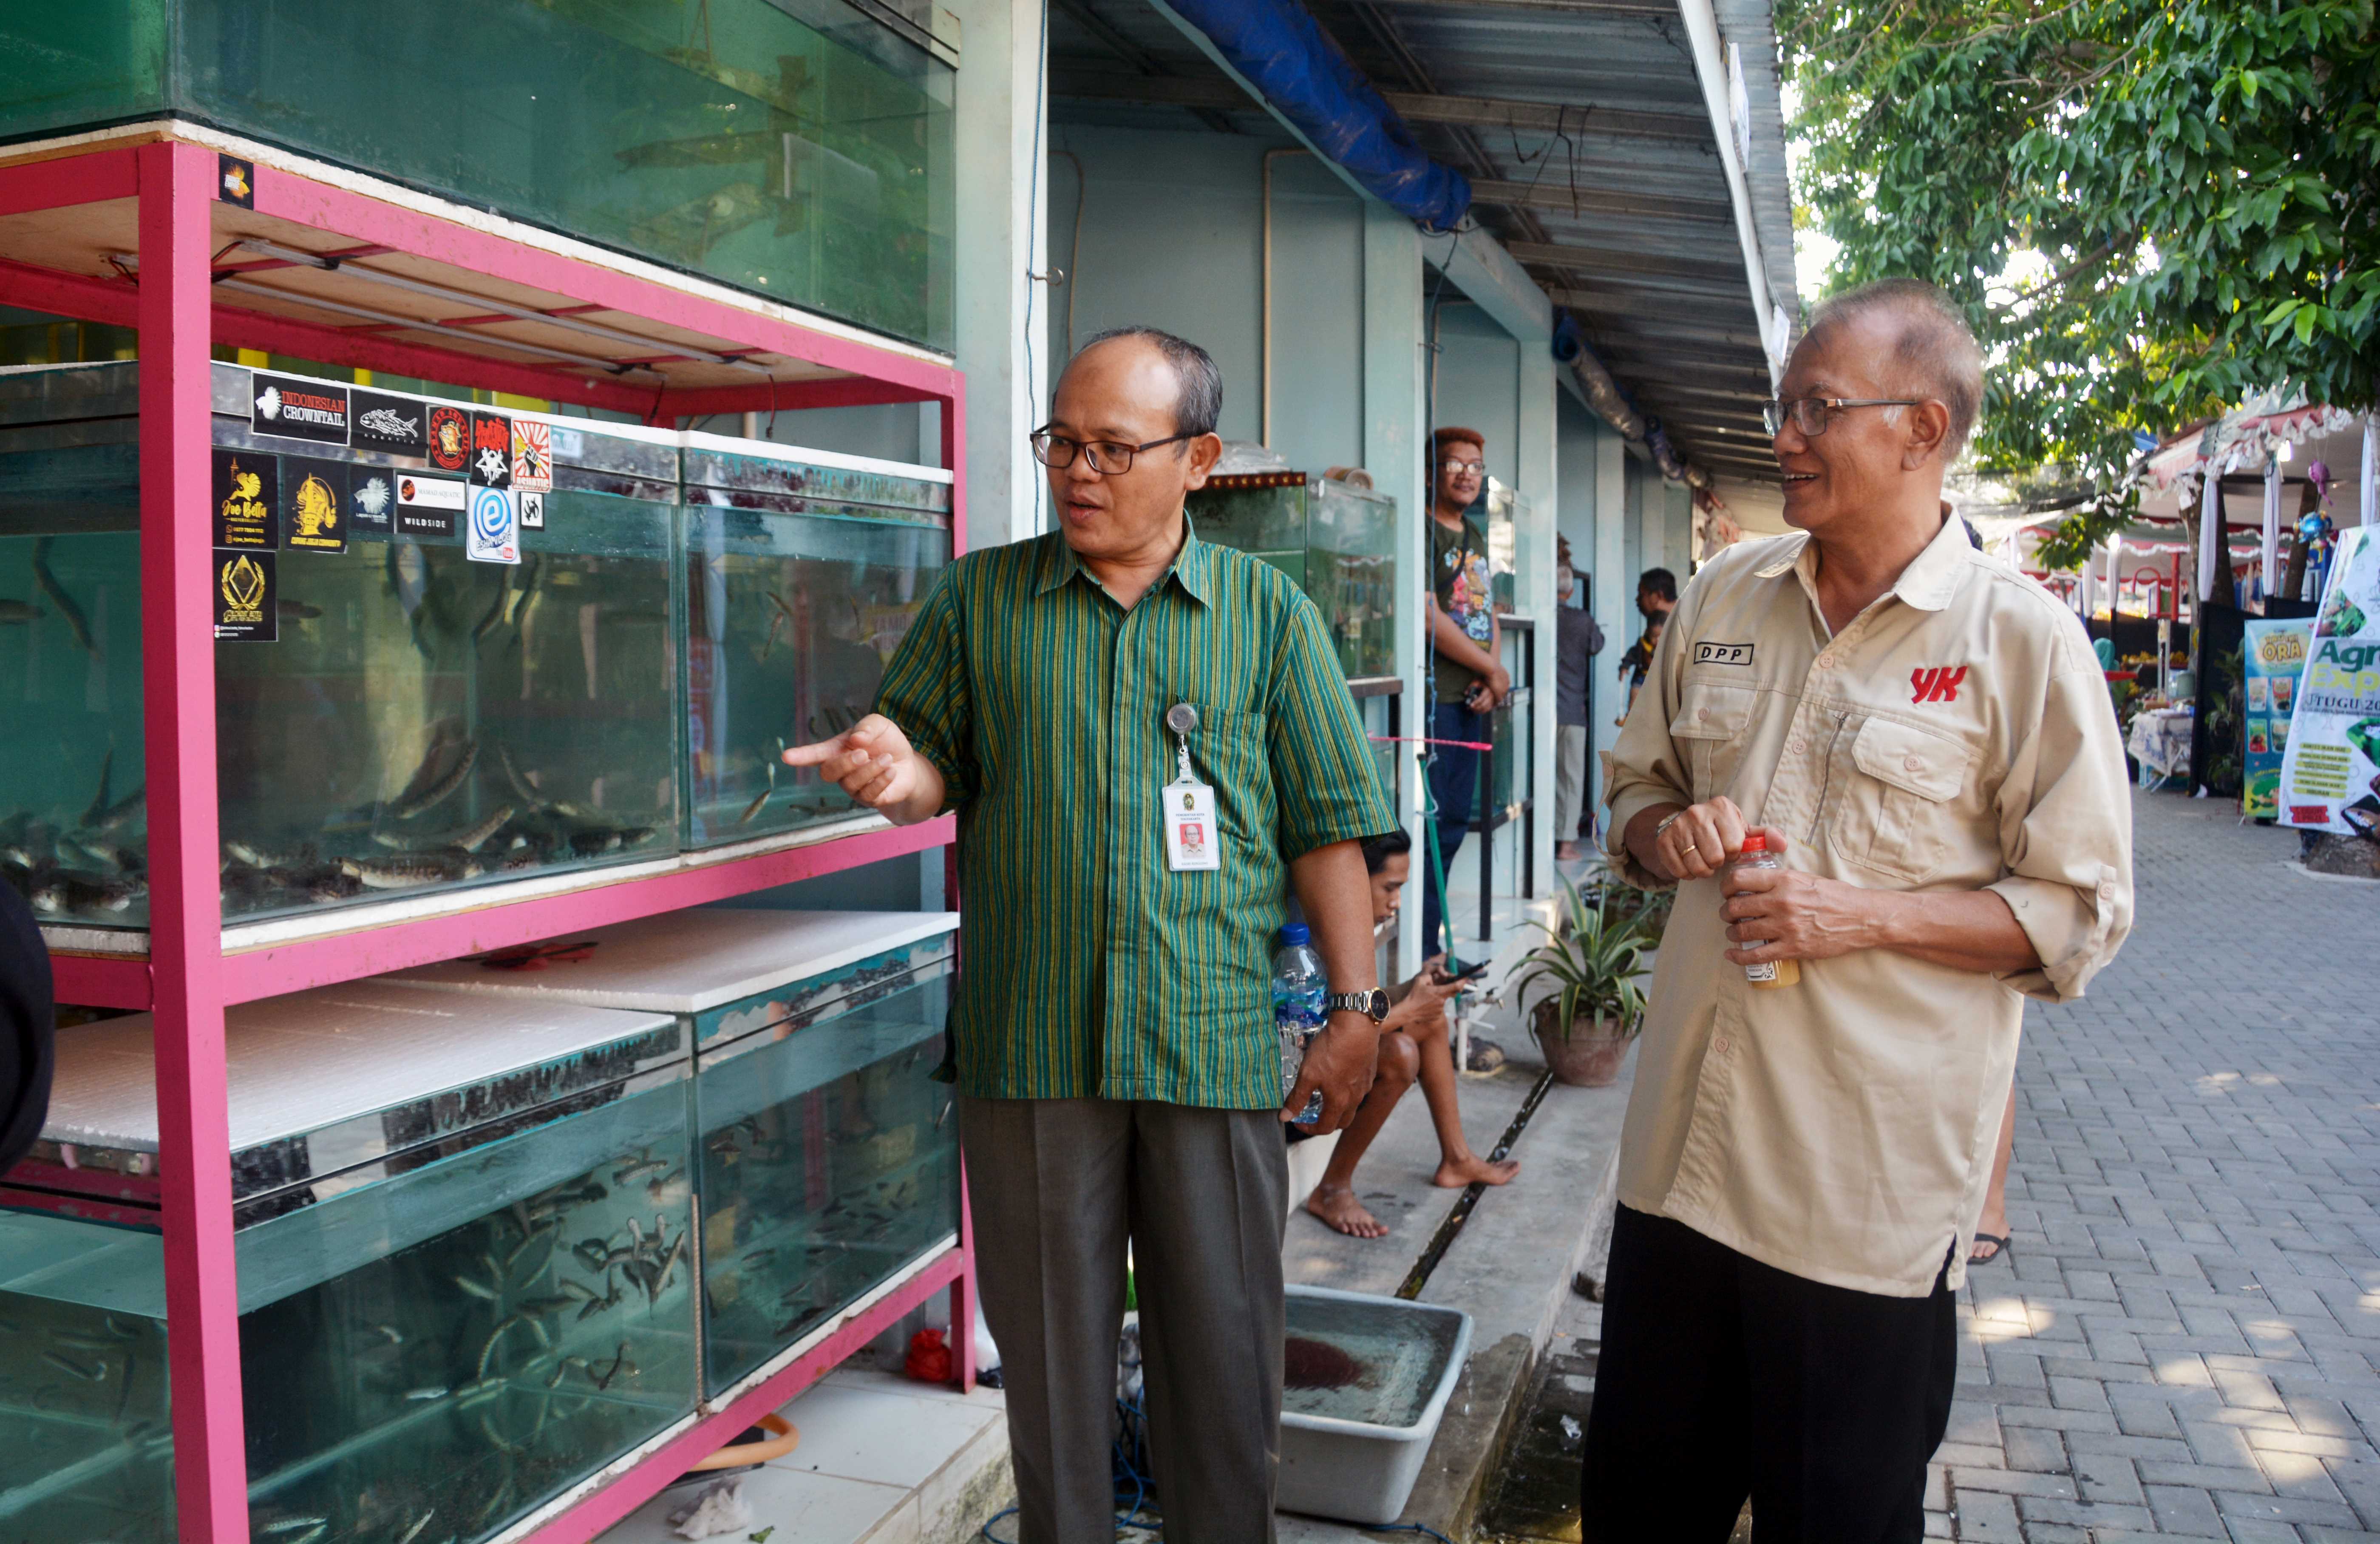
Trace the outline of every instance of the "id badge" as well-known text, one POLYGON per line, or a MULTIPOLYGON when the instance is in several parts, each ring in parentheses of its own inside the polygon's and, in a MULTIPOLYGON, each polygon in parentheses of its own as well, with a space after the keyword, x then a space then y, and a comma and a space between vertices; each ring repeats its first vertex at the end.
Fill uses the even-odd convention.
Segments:
POLYGON ((1220 835, 1213 788, 1204 784, 1175 782, 1162 787, 1160 802, 1169 869, 1175 871, 1217 870, 1220 867, 1220 835))

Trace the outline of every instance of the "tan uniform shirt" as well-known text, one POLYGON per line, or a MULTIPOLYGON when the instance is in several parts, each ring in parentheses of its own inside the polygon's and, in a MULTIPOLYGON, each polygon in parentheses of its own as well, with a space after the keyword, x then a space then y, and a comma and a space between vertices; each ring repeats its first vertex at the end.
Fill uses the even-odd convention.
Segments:
POLYGON ((1949 521, 1886 595, 1832 638, 1816 600, 1814 553, 1802 535, 1729 547, 1694 577, 1681 600, 1616 749, 1609 803, 1612 852, 1637 883, 1656 882, 1623 852, 1627 823, 1648 806, 1730 797, 1752 821, 1787 833, 1786 867, 1871 889, 1999 893, 2036 948, 2043 967, 1999 979, 1876 949, 1802 963, 1798 986, 1754 991, 1729 961, 1717 879, 1682 884, 1661 945, 1622 1142, 1619 1196, 1626 1206, 1673 1218, 1736 1251, 1804 1278, 1870 1293, 1922 1297, 1949 1260, 1949 1284, 1961 1284, 2016 1058, 2024 996, 2058 1003, 2078 996, 2128 933, 2131 913, 2131 816, 2126 772, 2109 697, 2084 628, 2047 590, 1973 549, 1959 522, 1949 521))

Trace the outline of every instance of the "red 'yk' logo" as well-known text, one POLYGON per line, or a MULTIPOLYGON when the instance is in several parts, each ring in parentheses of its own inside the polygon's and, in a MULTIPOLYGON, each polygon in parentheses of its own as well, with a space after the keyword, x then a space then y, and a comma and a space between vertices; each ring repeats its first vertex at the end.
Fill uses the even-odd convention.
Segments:
POLYGON ((1919 667, 1912 672, 1912 703, 1943 702, 1955 701, 1959 688, 1966 677, 1967 666, 1919 667))

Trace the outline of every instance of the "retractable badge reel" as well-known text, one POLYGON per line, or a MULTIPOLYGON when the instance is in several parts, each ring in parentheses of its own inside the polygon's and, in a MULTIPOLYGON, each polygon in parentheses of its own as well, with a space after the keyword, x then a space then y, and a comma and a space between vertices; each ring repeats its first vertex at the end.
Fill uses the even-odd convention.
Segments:
POLYGON ((1177 740, 1177 777, 1160 790, 1160 801, 1169 869, 1174 871, 1220 869, 1220 839, 1213 787, 1196 780, 1190 761, 1187 737, 1198 728, 1199 717, 1195 706, 1178 702, 1166 711, 1165 723, 1177 740))

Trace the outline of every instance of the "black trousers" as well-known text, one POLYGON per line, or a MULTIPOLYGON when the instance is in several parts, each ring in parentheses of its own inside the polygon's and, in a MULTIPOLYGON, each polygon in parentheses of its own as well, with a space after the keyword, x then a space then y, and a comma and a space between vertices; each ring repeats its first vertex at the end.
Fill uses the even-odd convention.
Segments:
POLYGON ((1585 1441, 1582 1484, 1584 1544, 1723 1544, 1747 1496, 1752 1501, 1757 1544, 1915 1544, 1923 1537, 1925 1465, 1946 1432, 1956 1374, 1955 1298, 1939 1276, 1930 1296, 1901 1299, 1817 1283, 1753 1260, 1676 1222, 1621 1207, 1612 1239, 1597 1385, 1585 1441))

